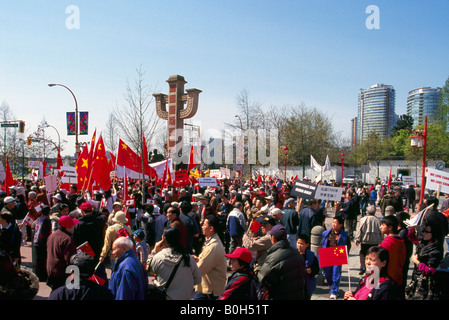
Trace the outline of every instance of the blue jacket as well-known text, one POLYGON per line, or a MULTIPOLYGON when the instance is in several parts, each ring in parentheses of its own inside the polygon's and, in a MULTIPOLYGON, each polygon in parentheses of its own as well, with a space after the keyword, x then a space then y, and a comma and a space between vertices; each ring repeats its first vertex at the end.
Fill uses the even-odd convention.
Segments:
POLYGON ((301 234, 306 234, 311 237, 311 231, 313 227, 317 225, 317 215, 315 211, 310 207, 307 207, 300 211, 299 216, 299 223, 297 233, 297 237, 301 234))
POLYGON ((147 276, 143 266, 137 258, 133 250, 130 250, 125 253, 119 258, 118 258, 109 282, 109 288, 113 294, 116 300, 144 300, 145 296, 145 292, 148 285, 148 276, 147 276))
MULTIPOLYGON (((315 291, 317 284, 317 280, 316 275, 310 274, 312 275, 310 275, 306 273, 305 285, 306 285, 307 292, 310 296, 315 291)), ((311 268, 313 263, 316 258, 314 252, 308 249, 306 251, 306 258, 305 263, 306 269, 311 268)))
MULTIPOLYGON (((337 242, 337 246, 341 246, 348 245, 348 251, 350 250, 350 243, 348 244, 348 234, 346 231, 342 230, 341 231, 339 235, 339 238, 337 242)), ((328 229, 330 230, 327 230, 322 233, 323 237, 322 242, 322 248, 326 248, 328 245, 328 239, 332 229, 328 229)))

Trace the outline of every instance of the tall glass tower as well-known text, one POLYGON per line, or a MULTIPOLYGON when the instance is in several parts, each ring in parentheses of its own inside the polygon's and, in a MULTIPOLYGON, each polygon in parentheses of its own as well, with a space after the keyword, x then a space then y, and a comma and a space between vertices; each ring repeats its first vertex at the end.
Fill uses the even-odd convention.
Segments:
POLYGON ((439 99, 441 88, 422 87, 422 88, 415 89, 410 91, 407 98, 407 114, 413 118, 414 122, 414 127, 424 124, 424 120, 426 115, 428 118, 428 122, 433 122, 435 115, 435 111, 437 110, 439 103, 439 99))
POLYGON ((358 99, 357 134, 357 143, 360 143, 364 141, 372 131, 376 132, 381 138, 387 137, 396 123, 397 117, 395 113, 395 89, 390 85, 376 84, 367 89, 360 89, 358 99))

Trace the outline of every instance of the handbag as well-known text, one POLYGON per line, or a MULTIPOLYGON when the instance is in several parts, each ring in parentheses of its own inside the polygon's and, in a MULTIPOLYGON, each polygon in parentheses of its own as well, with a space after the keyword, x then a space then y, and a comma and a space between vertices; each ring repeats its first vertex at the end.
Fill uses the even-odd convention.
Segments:
POLYGON ((167 296, 167 291, 181 262, 182 262, 182 258, 181 256, 180 262, 176 265, 171 274, 168 280, 164 286, 158 286, 153 284, 149 284, 146 291, 145 299, 148 300, 166 300, 167 296))

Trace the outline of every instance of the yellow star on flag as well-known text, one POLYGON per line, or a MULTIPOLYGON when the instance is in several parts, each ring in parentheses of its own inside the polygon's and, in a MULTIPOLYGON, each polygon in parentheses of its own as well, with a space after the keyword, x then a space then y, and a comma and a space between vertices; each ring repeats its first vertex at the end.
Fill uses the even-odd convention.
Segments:
POLYGON ((83 162, 81 167, 86 167, 87 169, 88 165, 88 159, 81 158, 83 159, 81 159, 82 161, 83 162))

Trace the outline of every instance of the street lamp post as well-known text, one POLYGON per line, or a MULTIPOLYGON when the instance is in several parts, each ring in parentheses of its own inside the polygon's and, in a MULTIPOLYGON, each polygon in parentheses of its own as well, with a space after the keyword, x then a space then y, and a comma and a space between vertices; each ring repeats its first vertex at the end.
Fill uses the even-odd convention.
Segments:
POLYGON ((283 148, 284 152, 284 184, 286 181, 286 175, 287 161, 287 157, 289 148, 286 146, 283 148))
POLYGON ((66 88, 72 95, 75 101, 75 130, 76 140, 75 144, 76 152, 76 158, 78 158, 80 154, 80 145, 78 139, 79 128, 78 127, 79 120, 78 111, 78 105, 77 100, 73 92, 67 86, 60 84, 48 84, 49 87, 60 86, 66 88))
POLYGON ((424 198, 425 185, 426 181, 425 173, 426 165, 426 161, 427 139, 427 116, 425 116, 424 129, 424 131, 415 131, 415 135, 411 135, 411 146, 414 148, 423 148, 422 170, 420 199, 418 208, 420 208, 424 198))
POLYGON ((341 153, 341 166, 342 164, 341 173, 341 188, 343 188, 343 178, 344 172, 343 174, 344 170, 344 158, 345 154, 343 153, 341 153))

